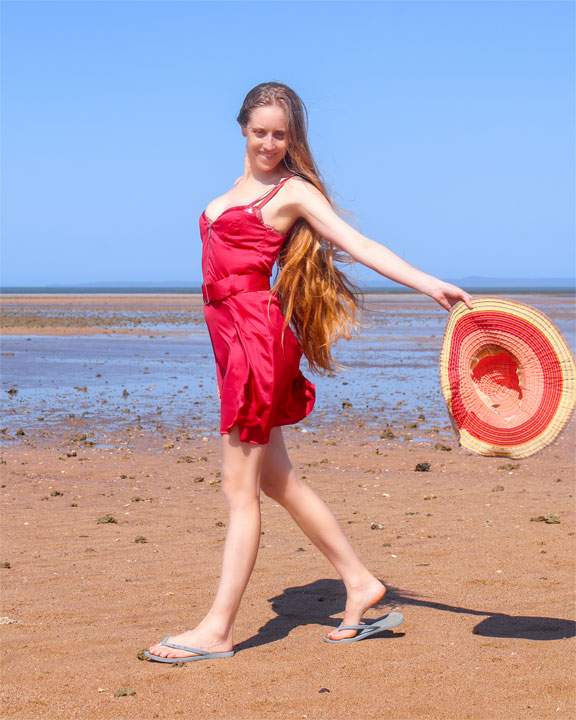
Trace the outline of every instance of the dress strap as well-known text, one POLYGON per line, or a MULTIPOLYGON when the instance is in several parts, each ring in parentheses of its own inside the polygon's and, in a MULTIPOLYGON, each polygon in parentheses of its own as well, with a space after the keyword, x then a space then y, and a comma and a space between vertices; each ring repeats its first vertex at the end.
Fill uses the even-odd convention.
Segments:
POLYGON ((259 209, 263 207, 267 202, 269 202, 280 189, 287 180, 296 175, 294 174, 282 179, 278 184, 268 191, 262 196, 249 205, 252 207, 256 207, 259 209))

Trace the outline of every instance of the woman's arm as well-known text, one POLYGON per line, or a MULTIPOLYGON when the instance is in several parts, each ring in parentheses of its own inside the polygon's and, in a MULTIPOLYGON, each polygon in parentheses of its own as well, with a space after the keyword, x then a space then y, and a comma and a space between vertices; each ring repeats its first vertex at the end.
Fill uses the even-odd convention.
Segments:
POLYGON ((457 286, 447 283, 412 266, 386 247, 361 234, 338 216, 326 198, 311 184, 303 180, 291 181, 290 195, 286 199, 297 216, 304 217, 311 226, 325 238, 347 253, 355 260, 394 281, 430 296, 444 308, 448 310, 459 301, 464 301, 468 308, 473 308, 472 299, 469 294, 457 286))

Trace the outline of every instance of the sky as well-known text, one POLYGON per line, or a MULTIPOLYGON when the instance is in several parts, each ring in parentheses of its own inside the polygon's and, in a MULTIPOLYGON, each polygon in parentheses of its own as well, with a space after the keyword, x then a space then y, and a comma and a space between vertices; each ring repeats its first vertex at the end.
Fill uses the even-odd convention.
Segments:
MULTIPOLYGON (((575 277, 575 162, 574 3, 569 0, 334 1, 223 1, 3 0, 1 7, 1 163, 2 244, 0 280, 3 286, 119 282, 201 281, 198 217, 210 200, 226 191, 243 171, 244 141, 235 118, 248 90, 260 82, 276 79, 296 89, 309 110, 309 142, 330 194, 362 233, 387 246, 413 265, 444 279, 478 276, 502 278, 575 277)), ((355 280, 376 282, 378 274, 356 265, 355 280)))

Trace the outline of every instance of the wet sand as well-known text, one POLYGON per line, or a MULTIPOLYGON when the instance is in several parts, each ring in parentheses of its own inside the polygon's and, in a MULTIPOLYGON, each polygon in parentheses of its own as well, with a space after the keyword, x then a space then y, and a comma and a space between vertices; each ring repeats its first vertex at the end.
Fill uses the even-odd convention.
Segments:
MULTIPOLYGON (((446 427, 447 417, 419 422, 415 395, 407 393, 399 415, 382 414, 379 397, 370 405, 370 382, 354 393, 354 383, 339 389, 349 393, 353 408, 342 408, 339 393, 333 409, 283 431, 297 471, 329 504, 363 561, 389 586, 384 604, 365 613, 369 619, 399 608, 406 622, 392 631, 361 642, 337 646, 321 639, 341 618, 346 598, 336 572, 275 501, 262 497, 263 535, 256 566, 238 615, 234 658, 170 666, 140 661, 139 652, 166 636, 193 627, 208 608, 218 581, 227 521, 226 504, 220 487, 217 431, 212 420, 180 423, 172 395, 153 424, 139 395, 124 414, 100 404, 101 424, 77 407, 48 423, 34 419, 39 392, 17 370, 8 380, 20 390, 4 402, 6 430, 0 434, 2 524, 0 632, 2 636, 2 718, 100 718, 104 720, 194 717, 242 720, 266 718, 392 718, 396 720, 507 720, 572 718, 576 691, 574 676, 574 582, 575 576, 574 419, 558 441, 536 456, 520 461, 477 457, 459 448, 446 427), (430 462, 430 472, 415 472, 416 464, 430 462)), ((39 337, 31 323, 20 336, 5 333, 4 353, 15 340, 32 345, 39 337)), ((400 324, 394 328, 400 359, 417 331, 406 334, 400 324)), ((47 369, 40 384, 51 405, 47 369)), ((377 327, 362 347, 369 348, 383 328, 377 327)), ((435 337, 421 351, 427 359, 434 351, 435 337)), ((198 391, 206 399, 211 389, 209 377, 198 391)), ((190 339, 190 325, 173 329, 190 339)), ((173 296, 149 300, 177 305, 173 296)), ((159 363, 149 369, 155 379, 161 379, 159 363)), ((75 369, 73 382, 81 382, 82 370, 75 369)), ((122 335, 131 327, 110 328, 122 335)), ((98 409, 97 395, 88 406, 98 409)), ((56 355, 46 355, 50 368, 56 355)), ((83 348, 78 367, 86 360, 83 348)))

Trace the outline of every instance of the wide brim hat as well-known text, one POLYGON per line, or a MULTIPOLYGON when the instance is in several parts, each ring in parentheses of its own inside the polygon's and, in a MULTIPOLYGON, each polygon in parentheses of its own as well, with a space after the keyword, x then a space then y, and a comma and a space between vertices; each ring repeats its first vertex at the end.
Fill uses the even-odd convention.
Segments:
POLYGON ((469 309, 462 302, 453 307, 446 325, 440 357, 441 386, 451 420, 462 447, 481 455, 520 458, 532 455, 552 442, 566 425, 574 409, 576 398, 576 372, 573 354, 558 328, 545 314, 528 305, 497 297, 483 297, 473 299, 474 309, 469 309))

